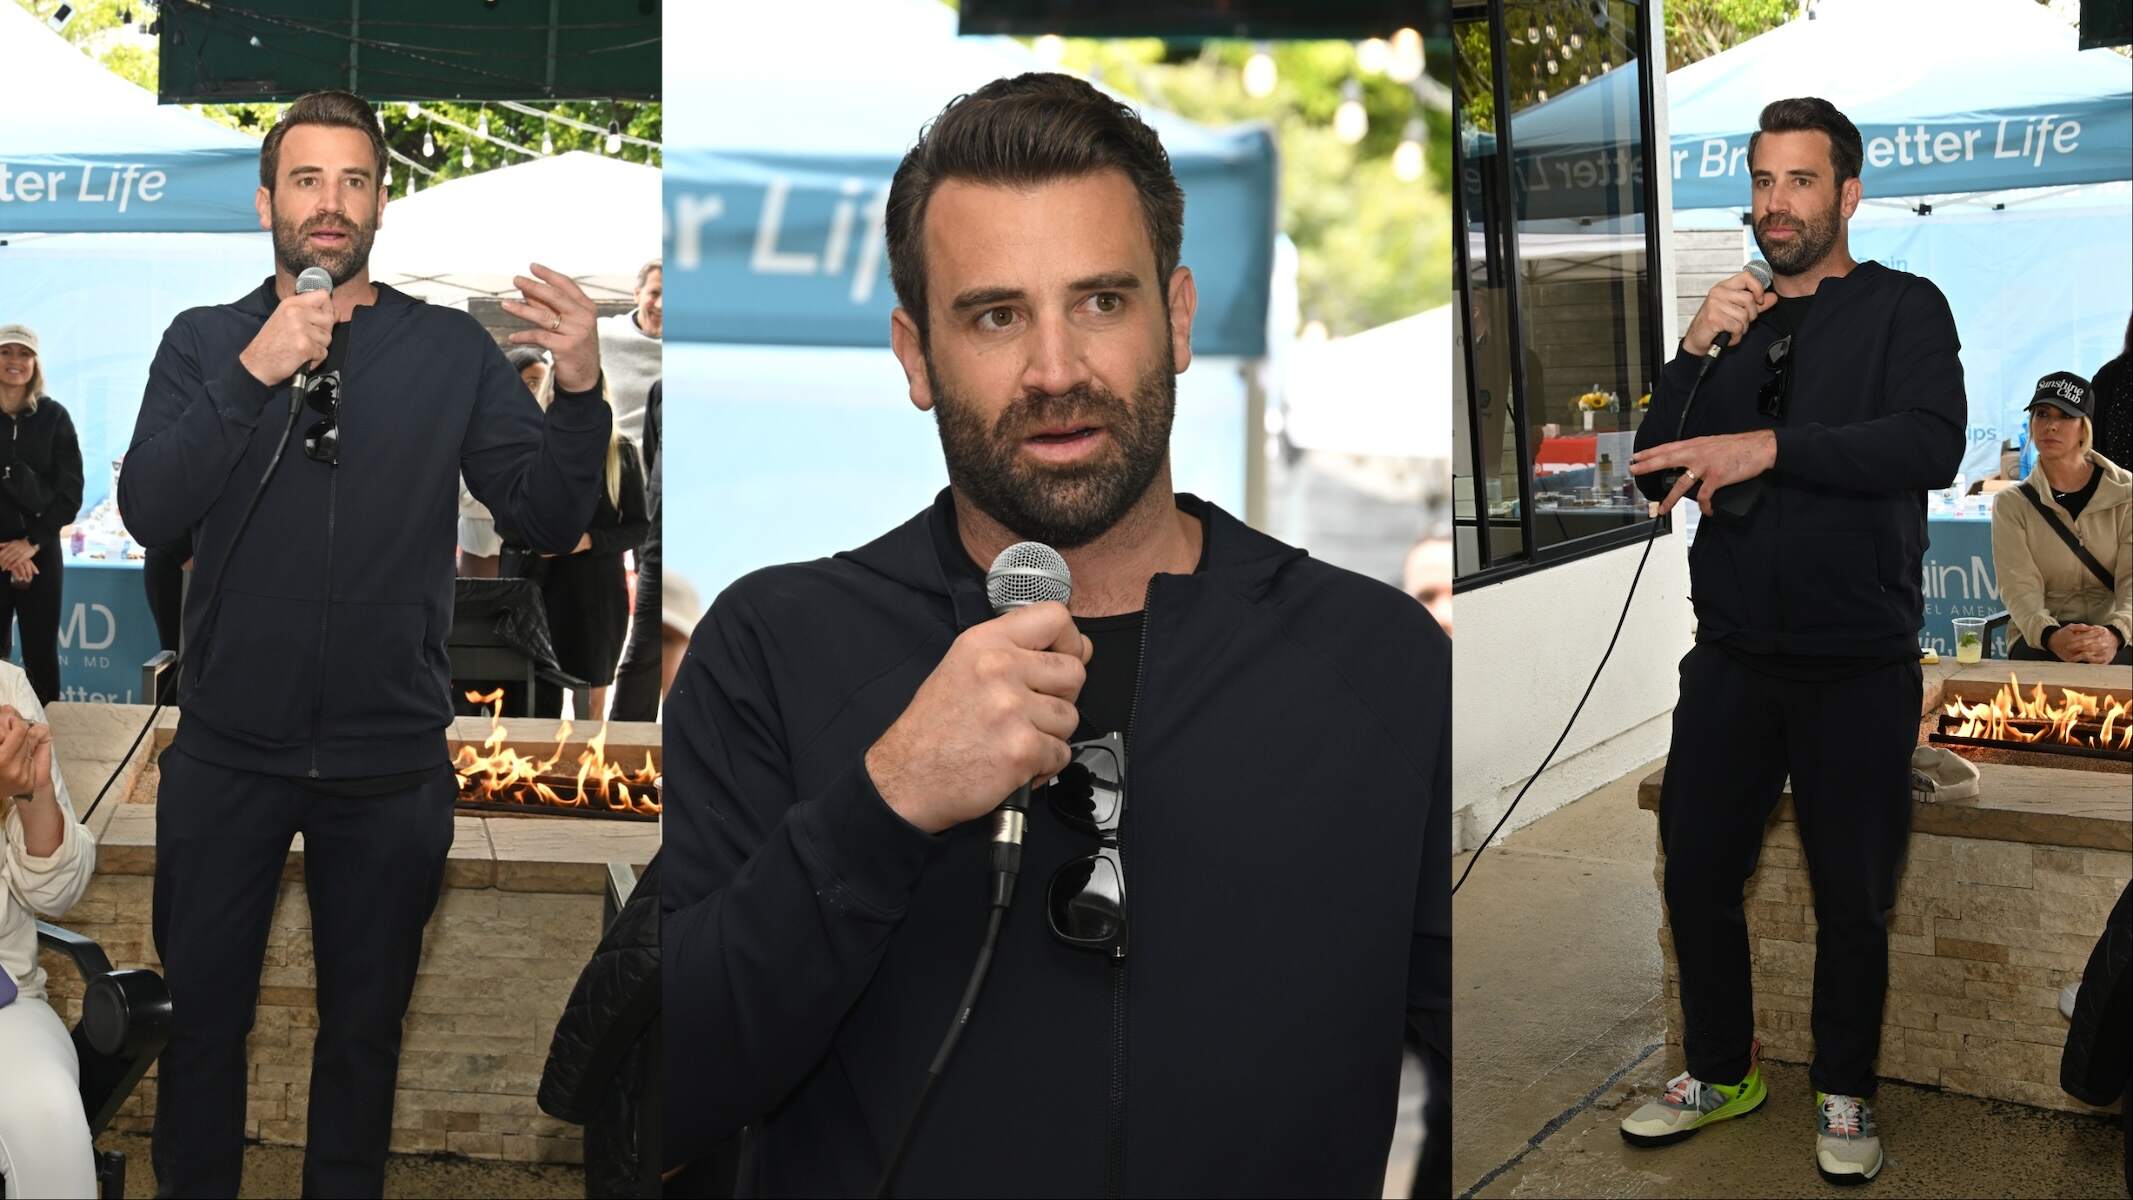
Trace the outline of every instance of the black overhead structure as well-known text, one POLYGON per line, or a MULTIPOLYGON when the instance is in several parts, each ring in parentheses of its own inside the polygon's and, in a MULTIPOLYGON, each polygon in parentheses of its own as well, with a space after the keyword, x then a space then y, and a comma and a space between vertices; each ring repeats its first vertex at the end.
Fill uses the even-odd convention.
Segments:
POLYGON ((159 5, 159 102, 166 103, 286 102, 315 89, 340 88, 379 100, 461 100, 658 99, 661 75, 661 9, 654 0, 169 0, 159 5))

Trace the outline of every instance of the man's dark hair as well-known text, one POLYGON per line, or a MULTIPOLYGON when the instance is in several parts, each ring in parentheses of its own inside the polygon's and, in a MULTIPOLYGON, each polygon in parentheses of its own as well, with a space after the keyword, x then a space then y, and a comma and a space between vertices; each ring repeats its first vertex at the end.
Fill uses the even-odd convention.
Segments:
POLYGON ((381 185, 386 171, 387 149, 375 111, 364 99, 349 92, 337 90, 324 90, 307 94, 299 98, 286 109, 260 145, 260 183, 271 192, 275 184, 281 143, 288 129, 298 125, 320 125, 359 129, 370 138, 376 160, 373 180, 381 185))
POLYGON ((1757 142, 1763 133, 1819 131, 1829 138, 1836 185, 1841 186, 1846 180, 1859 177, 1863 161, 1863 143, 1860 133, 1852 121, 1828 101, 1817 97, 1801 97, 1771 102, 1761 110, 1758 132, 1751 135, 1747 158, 1752 168, 1757 142))
POLYGON ((1073 76, 1054 73, 1031 73, 995 81, 950 102, 901 161, 892 183, 886 209, 886 237, 892 282, 900 304, 912 316, 923 342, 928 333, 927 294, 922 233, 928 200, 939 183, 954 178, 982 184, 1031 185, 1113 169, 1123 172, 1136 188, 1154 254, 1158 288, 1167 301, 1167 284, 1181 254, 1184 196, 1156 133, 1129 107, 1073 76))

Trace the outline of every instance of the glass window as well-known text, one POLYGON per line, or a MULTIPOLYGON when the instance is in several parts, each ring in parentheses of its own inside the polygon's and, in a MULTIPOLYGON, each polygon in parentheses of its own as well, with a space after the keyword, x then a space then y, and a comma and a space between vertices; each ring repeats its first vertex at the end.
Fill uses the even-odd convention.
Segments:
POLYGON ((1462 343, 1455 366, 1466 405, 1456 458, 1461 575, 1571 556, 1585 538, 1607 539, 1646 519, 1626 468, 1656 371, 1657 297, 1649 269, 1646 219, 1649 189, 1643 168, 1650 91, 1638 70, 1642 40, 1640 5, 1622 0, 1505 0, 1455 9, 1455 116, 1458 121, 1462 343))

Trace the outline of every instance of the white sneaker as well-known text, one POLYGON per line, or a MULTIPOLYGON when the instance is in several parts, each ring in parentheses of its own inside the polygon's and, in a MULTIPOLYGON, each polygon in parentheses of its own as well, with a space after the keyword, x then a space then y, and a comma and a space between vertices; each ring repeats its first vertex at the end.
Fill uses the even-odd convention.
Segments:
POLYGON ((1816 1149, 1818 1171, 1826 1181, 1841 1186, 1868 1183, 1878 1174, 1884 1160, 1871 1103, 1861 1097, 1817 1092, 1818 1122, 1816 1149))

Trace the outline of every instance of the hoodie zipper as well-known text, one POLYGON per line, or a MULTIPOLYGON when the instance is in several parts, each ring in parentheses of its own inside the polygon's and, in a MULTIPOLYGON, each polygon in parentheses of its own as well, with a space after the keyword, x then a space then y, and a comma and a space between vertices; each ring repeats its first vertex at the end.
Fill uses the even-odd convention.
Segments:
MULTIPOLYGON (((315 693, 308 778, 320 779, 319 753, 327 675, 327 641, 330 621, 336 517, 338 466, 329 466, 325 550, 324 585, 320 606, 317 670, 317 687, 315 693)), ((333 415, 345 442, 345 413, 338 410, 346 405, 340 404, 333 415)), ((348 350, 344 362, 353 361, 353 332, 351 315, 348 350)), ((340 391, 343 401, 347 395, 344 372, 344 385, 340 391)))
MULTIPOLYGON (((1110 1081, 1107 1111, 1105 1169, 1105 1197, 1114 1198, 1121 1196, 1122 1183, 1126 1094, 1127 982, 1125 953, 1116 951, 1108 966, 1111 1001, 1110 1081)), ((1144 683, 1148 632, 1152 617, 1153 576, 1144 594, 1143 615, 1134 685, 1125 735, 1129 764, 1125 773, 1129 778, 1134 727, 1144 683)), ((1122 814, 1120 824, 1121 861, 1123 857, 1124 825, 1130 814, 1122 814)), ((1133 793, 1127 779, 1122 779, 1128 797, 1133 793)))

